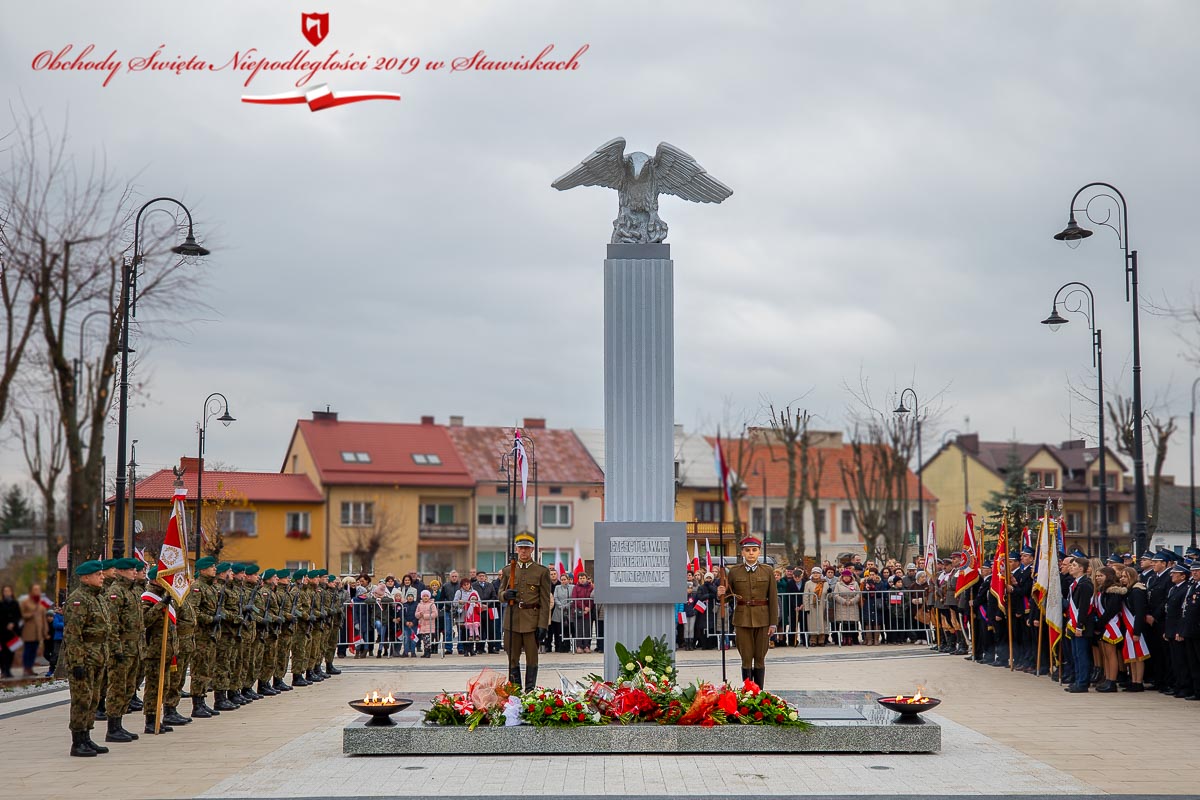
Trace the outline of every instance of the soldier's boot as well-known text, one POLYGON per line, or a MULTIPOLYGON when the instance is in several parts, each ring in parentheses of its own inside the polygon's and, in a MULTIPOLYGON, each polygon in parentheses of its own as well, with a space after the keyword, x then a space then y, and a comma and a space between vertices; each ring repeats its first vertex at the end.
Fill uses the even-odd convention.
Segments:
POLYGON ((272 687, 269 681, 265 681, 259 680, 256 692, 263 696, 275 696, 281 693, 272 687))
POLYGON ((752 680, 762 689, 764 688, 765 672, 765 667, 752 669, 752 680))
POLYGON ((244 687, 241 691, 242 696, 247 698, 252 701, 263 699, 264 696, 254 691, 252 687, 244 687))
POLYGON ((144 705, 141 699, 140 700, 135 693, 130 700, 127 713, 135 713, 144 710, 144 705))
POLYGON ((220 711, 207 704, 206 696, 202 695, 200 698, 201 707, 210 714, 215 717, 220 715, 220 711))
POLYGON ((509 670, 509 682, 517 686, 521 686, 521 674, 519 666, 509 670))
POLYGON ((748 668, 742 667, 741 670, 741 674, 743 682, 752 678, 752 670, 748 668))
POLYGON ((292 680, 292 687, 301 686, 301 687, 310 686, 311 682, 307 680, 303 674, 299 673, 293 673, 292 680))
POLYGON ((319 666, 312 668, 311 672, 313 677, 310 679, 317 681, 323 681, 329 677, 321 670, 319 666))
POLYGON ((183 716, 178 712, 177 707, 168 706, 164 706, 163 722, 175 726, 181 726, 189 724, 193 720, 188 717, 183 716))
POLYGON ((192 696, 192 710, 191 715, 193 719, 198 718, 210 718, 214 715, 205 705, 202 697, 196 696, 192 696))
POLYGON ((149 734, 159 734, 172 732, 173 728, 166 724, 165 718, 159 726, 157 732, 155 729, 155 718, 152 716, 147 716, 145 719, 144 733, 149 734))
POLYGON ((241 694, 240 690, 231 690, 227 692, 227 697, 229 701, 240 707, 247 705, 251 702, 249 698, 241 694))
POLYGON ((215 712, 233 711, 239 707, 228 699, 228 692, 224 690, 217 690, 215 693, 215 702, 212 708, 215 712))
POLYGON ((320 682, 323 678, 318 677, 313 670, 309 669, 304 672, 304 676, 306 680, 312 683, 320 682))
POLYGON ((82 733, 84 742, 93 750, 99 754, 105 754, 109 752, 109 748, 100 745, 93 741, 91 737, 91 731, 87 730, 82 733))
POLYGON ((325 662, 326 665, 325 672, 330 675, 338 675, 343 673, 339 668, 334 667, 331 659, 326 659, 325 662))
POLYGON ((273 680, 273 688, 280 692, 292 691, 292 687, 284 682, 284 680, 280 677, 275 677, 273 680))
POLYGON ((121 725, 121 717, 109 716, 107 720, 107 732, 105 738, 105 742, 125 743, 134 741, 135 735, 125 730, 121 725))
POLYGON ((85 737, 87 732, 72 731, 72 745, 70 751, 70 756, 81 757, 95 757, 98 752, 89 747, 85 737))
POLYGON ((537 680, 538 667, 527 667, 525 678, 525 691, 527 692, 531 691, 537 687, 536 678, 537 680))
POLYGON ((99 703, 95 716, 95 721, 104 721, 107 719, 105 707, 105 700, 102 698, 99 703))

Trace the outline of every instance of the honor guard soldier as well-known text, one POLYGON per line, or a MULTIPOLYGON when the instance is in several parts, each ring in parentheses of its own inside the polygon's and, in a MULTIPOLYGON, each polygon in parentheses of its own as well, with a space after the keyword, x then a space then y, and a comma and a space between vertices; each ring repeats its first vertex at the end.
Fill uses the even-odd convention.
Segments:
POLYGON ((220 712, 207 704, 206 695, 215 689, 218 649, 221 639, 221 622, 219 615, 223 601, 220 586, 216 580, 216 559, 210 555, 196 560, 194 568, 196 578, 186 599, 186 604, 193 607, 196 620, 195 648, 192 661, 190 691, 192 702, 192 719, 217 717, 220 712))
POLYGON ((81 563, 74 571, 80 579, 80 585, 67 600, 64 616, 65 623, 63 645, 58 668, 68 676, 70 700, 70 717, 69 726, 72 736, 71 756, 92 757, 110 750, 93 742, 90 734, 101 697, 101 683, 106 663, 108 643, 112 632, 107 605, 102 596, 102 583, 104 579, 101 562, 93 560, 81 563))
MULTIPOLYGON (((145 719, 144 733, 153 735, 172 732, 174 724, 185 724, 190 721, 164 709, 162 724, 155 730, 159 689, 159 670, 162 653, 166 656, 163 689, 176 669, 177 642, 174 620, 169 619, 172 614, 171 601, 165 589, 159 584, 151 582, 140 596, 143 612, 145 649, 143 659, 146 678, 146 689, 143 711, 145 719), (164 628, 167 638, 165 646, 163 642, 164 628)), ((155 569, 150 576, 152 581, 156 573, 155 569)))
POLYGON ((509 682, 521 686, 520 656, 524 651, 526 664, 524 691, 530 691, 536 687, 539 643, 544 637, 549 624, 551 595, 552 589, 547 568, 533 561, 535 541, 532 535, 523 532, 513 539, 517 555, 515 564, 510 562, 501 572, 502 600, 507 604, 503 624, 504 646, 508 656, 509 682))
POLYGON ((771 568, 759 563, 762 540, 749 535, 740 541, 743 562, 728 568, 725 584, 716 589, 720 602, 734 602, 733 621, 736 645, 742 660, 742 680, 751 679, 762 688, 765 678, 765 660, 770 636, 774 634, 779 611, 776 581, 771 568))
POLYGON ((135 681, 142 654, 144 630, 140 594, 133 591, 138 561, 131 558, 116 559, 114 566, 116 576, 108 589, 107 600, 113 626, 106 698, 106 709, 108 726, 105 742, 125 743, 137 739, 138 735, 124 729, 121 722, 122 717, 127 711, 136 686, 135 681))

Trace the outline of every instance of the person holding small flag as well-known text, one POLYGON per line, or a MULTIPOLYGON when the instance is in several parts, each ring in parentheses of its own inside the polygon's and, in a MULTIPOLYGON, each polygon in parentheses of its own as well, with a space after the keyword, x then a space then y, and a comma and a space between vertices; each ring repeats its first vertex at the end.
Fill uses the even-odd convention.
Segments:
POLYGON ((760 563, 762 543, 757 536, 747 536, 740 541, 743 561, 728 568, 725 583, 716 589, 719 603, 734 603, 732 620, 736 635, 736 646, 741 657, 742 678, 753 680, 761 689, 765 681, 765 659, 770 638, 775 633, 779 610, 777 583, 771 568, 760 563))

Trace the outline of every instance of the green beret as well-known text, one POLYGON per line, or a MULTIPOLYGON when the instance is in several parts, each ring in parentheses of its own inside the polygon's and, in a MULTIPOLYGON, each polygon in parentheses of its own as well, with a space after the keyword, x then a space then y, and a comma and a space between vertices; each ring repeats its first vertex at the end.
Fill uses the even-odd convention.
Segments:
POLYGON ((242 563, 234 563, 232 566, 232 571, 234 575, 240 574, 244 574, 246 571, 246 565, 242 563))
POLYGON ((254 564, 250 564, 245 566, 245 575, 254 575, 258 573, 260 569, 259 565, 254 564))
POLYGON ((307 576, 308 572, 304 569, 297 569, 293 574, 293 578, 298 580, 307 576))
POLYGON ((318 569, 310 572, 310 577, 322 577, 328 574, 328 571, 324 569, 318 569))
POLYGON ((101 569, 106 570, 115 568, 118 559, 104 559, 99 562, 101 565, 101 569))
POLYGON ((216 565, 216 572, 219 574, 229 571, 233 565, 229 562, 221 562, 216 565))
POLYGON ((262 577, 264 581, 269 579, 275 576, 276 572, 274 568, 268 568, 262 573, 262 577))
POLYGON ((283 568, 285 569, 277 569, 275 572, 277 577, 285 580, 290 579, 292 575, 290 569, 283 568))
POLYGON ((156 579, 158 570, 156 566, 148 568, 147 574, 147 578, 152 581, 156 579))
POLYGON ((99 560, 90 560, 82 563, 77 566, 74 571, 77 576, 81 576, 93 574, 104 570, 103 561, 99 560))
POLYGON ((127 570, 136 569, 140 563, 137 559, 127 557, 114 560, 113 566, 118 570, 127 570))
POLYGON ((197 571, 211 567, 216 565, 216 559, 212 556, 205 556, 195 561, 195 567, 197 571))

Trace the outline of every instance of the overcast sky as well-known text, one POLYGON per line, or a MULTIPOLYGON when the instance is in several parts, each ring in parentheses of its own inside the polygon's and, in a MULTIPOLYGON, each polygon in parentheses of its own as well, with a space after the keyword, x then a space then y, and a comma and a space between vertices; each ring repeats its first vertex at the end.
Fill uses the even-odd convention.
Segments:
MULTIPOLYGON (((1093 423, 1095 409, 1069 395, 1070 381, 1091 393, 1090 342, 1080 319, 1053 335, 1040 324, 1060 283, 1085 279, 1095 290, 1112 388, 1131 393, 1131 327, 1117 238, 1105 229, 1074 251, 1054 240, 1075 190, 1093 179, 1115 183, 1128 197, 1145 301, 1187 301, 1195 287, 1198 95, 1200 9, 1195 4, 728 2, 508 2, 253 4, 215 1, 197 4, 106 2, 29 3, 11 7, 0 30, 0 96, 68 123, 77 153, 103 152, 115 173, 135 178, 139 199, 173 195, 192 207, 198 236, 214 253, 195 272, 204 320, 171 334, 146 322, 137 345, 151 382, 129 417, 143 471, 168 465, 196 449, 195 425, 208 392, 224 392, 238 423, 209 433, 208 457, 246 469, 279 470, 294 421, 328 404, 345 419, 404 421, 462 413, 468 424, 510 424, 524 416, 544 416, 553 427, 603 426, 602 263, 618 201, 610 189, 551 190, 549 183, 615 135, 651 155, 663 139, 687 151, 735 193, 719 207, 661 198, 676 267, 676 421, 711 431, 731 411, 765 419, 764 400, 807 406, 822 427, 843 428, 851 386, 865 379, 882 407, 909 383, 942 414, 924 442, 927 456, 949 428, 977 430, 985 439, 1059 442, 1093 423), (299 74, 259 74, 247 89, 235 72, 117 74, 34 72, 33 56, 68 44, 131 56, 192 54, 220 64, 247 47, 283 59, 302 48, 300 12, 330 10, 330 35, 313 53, 451 59, 484 50, 493 58, 531 56, 551 42, 563 59, 587 43, 578 71, 567 73, 321 73, 332 89, 399 92, 403 101, 363 103, 312 113, 305 107, 244 105, 239 96, 292 91, 299 74)), ((1142 342, 1146 399, 1182 417, 1169 468, 1186 481, 1188 391, 1193 375, 1175 322, 1143 314, 1142 342)), ((0 483, 23 479, 19 451, 10 439, 0 449, 0 483)))

